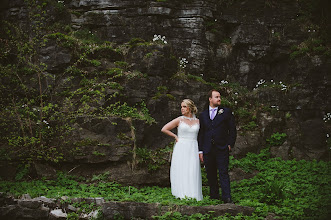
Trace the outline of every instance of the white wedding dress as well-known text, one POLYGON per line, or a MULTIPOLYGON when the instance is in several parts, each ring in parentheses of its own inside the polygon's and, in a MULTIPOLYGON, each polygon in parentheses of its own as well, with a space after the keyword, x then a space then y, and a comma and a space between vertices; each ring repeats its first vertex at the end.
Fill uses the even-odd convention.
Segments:
POLYGON ((199 128, 199 120, 195 118, 190 120, 186 117, 182 116, 180 118, 180 122, 177 129, 178 131, 178 141, 175 145, 173 151, 170 172, 171 191, 174 196, 180 198, 194 198, 198 201, 203 200, 202 191, 202 184, 198 145, 197 139, 199 128))

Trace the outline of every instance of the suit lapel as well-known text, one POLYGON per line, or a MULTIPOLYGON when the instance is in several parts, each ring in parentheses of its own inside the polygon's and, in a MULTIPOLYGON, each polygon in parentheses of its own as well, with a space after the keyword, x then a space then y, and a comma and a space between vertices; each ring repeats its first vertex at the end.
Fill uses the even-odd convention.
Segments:
POLYGON ((209 107, 205 112, 204 116, 205 116, 208 122, 211 122, 209 111, 209 107))
POLYGON ((217 123, 223 120, 224 118, 224 114, 219 114, 218 111, 223 108, 219 107, 218 106, 215 117, 214 118, 215 123, 217 123))
POLYGON ((202 116, 207 123, 210 124, 211 124, 212 120, 210 119, 209 110, 208 108, 207 110, 205 110, 202 114, 202 116))

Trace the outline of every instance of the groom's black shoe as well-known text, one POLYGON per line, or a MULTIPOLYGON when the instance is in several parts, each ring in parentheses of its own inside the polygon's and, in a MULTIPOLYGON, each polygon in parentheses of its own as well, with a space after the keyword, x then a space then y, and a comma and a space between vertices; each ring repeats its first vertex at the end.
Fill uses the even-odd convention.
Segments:
POLYGON ((222 201, 225 203, 234 204, 234 202, 230 199, 232 198, 227 198, 222 201))
POLYGON ((220 197, 210 197, 210 199, 215 200, 220 200, 220 197))

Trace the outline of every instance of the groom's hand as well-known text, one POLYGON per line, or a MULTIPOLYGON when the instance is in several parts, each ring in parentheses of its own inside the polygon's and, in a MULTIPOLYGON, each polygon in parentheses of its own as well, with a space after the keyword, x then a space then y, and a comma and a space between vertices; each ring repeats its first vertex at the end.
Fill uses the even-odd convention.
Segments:
POLYGON ((199 158, 202 164, 204 162, 203 159, 203 153, 200 153, 199 156, 199 158))
POLYGON ((231 151, 231 147, 232 146, 228 145, 229 151, 231 151))

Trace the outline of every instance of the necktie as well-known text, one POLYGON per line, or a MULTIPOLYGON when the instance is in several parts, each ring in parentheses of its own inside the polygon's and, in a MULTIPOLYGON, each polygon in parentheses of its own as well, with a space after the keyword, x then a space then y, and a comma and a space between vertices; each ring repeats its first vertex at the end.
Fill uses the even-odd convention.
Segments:
POLYGON ((216 112, 217 108, 213 109, 212 108, 211 116, 211 120, 213 120, 216 114, 216 112))

